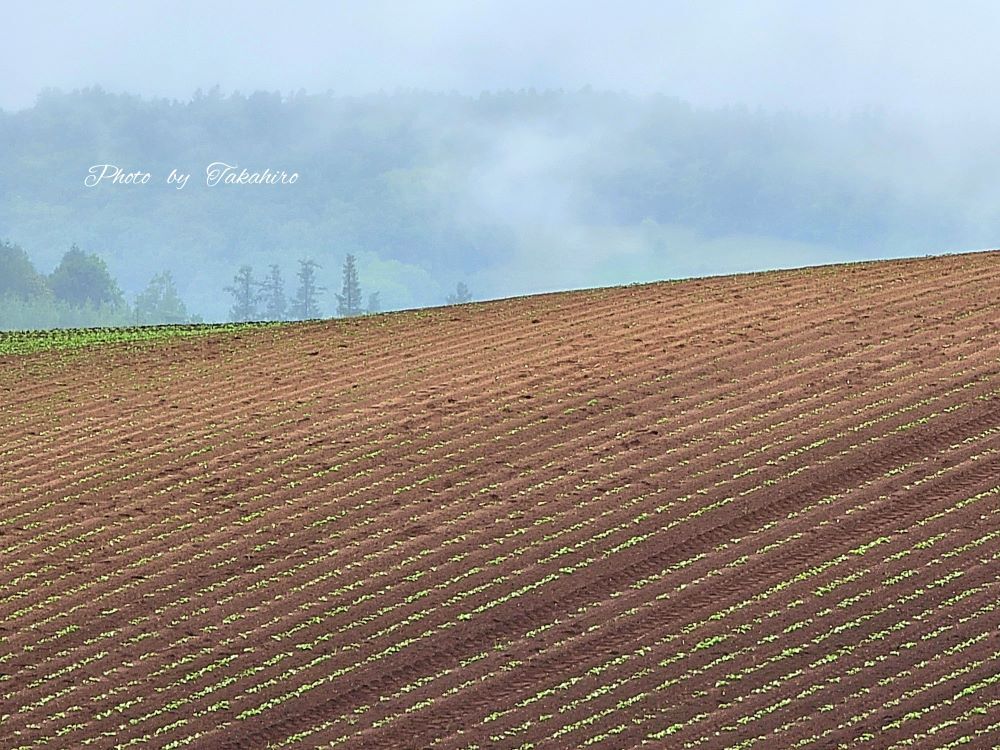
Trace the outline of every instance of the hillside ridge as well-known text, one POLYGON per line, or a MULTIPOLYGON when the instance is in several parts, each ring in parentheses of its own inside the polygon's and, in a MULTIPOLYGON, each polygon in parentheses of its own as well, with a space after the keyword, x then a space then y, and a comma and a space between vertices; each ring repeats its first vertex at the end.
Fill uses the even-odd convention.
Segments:
POLYGON ((1000 254, 985 252, 596 289, 193 337, 0 357, 0 739, 5 747, 600 747, 906 747, 998 744, 1000 540, 1000 254))

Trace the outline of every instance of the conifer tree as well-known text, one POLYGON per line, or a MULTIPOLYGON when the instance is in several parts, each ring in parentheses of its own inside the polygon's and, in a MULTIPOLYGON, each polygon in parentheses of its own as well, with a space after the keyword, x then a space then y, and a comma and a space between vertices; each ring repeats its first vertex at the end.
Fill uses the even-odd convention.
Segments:
POLYGON ((265 315, 268 320, 280 321, 286 318, 288 311, 288 303, 285 292, 285 284, 279 266, 275 264, 270 266, 269 274, 261 284, 261 289, 265 315))
POLYGON ((172 275, 168 270, 154 276, 144 291, 137 295, 134 307, 136 322, 143 325, 154 325, 187 323, 190 319, 186 308, 177 291, 172 275))
POLYGON ((339 316, 348 317, 360 315, 363 311, 361 301, 362 295, 357 271, 355 258, 352 254, 348 254, 345 261, 343 271, 343 282, 342 293, 337 295, 338 301, 337 312, 339 316))
POLYGON ((318 301, 318 294, 326 289, 318 285, 316 278, 316 270, 320 266, 315 260, 299 260, 299 268, 298 275, 299 285, 292 306, 292 313, 295 318, 301 320, 314 319, 320 317, 320 311, 318 301))
POLYGON ((233 280, 233 284, 224 288, 233 298, 233 304, 230 310, 230 319, 235 322, 242 322, 254 320, 258 317, 259 292, 258 285, 254 279, 252 267, 244 264, 239 269, 233 280))

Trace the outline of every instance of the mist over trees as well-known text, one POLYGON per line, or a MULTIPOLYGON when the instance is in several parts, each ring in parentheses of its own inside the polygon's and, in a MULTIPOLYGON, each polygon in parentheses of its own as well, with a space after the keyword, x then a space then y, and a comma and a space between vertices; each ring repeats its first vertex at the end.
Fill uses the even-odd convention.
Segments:
POLYGON ((361 301, 362 295, 356 265, 356 258, 349 253, 344 261, 342 292, 336 295, 338 300, 337 311, 339 317, 350 317, 360 315, 362 311, 361 301))
MULTIPOLYGON (((177 292, 189 311, 222 322, 230 317, 233 299, 218 290, 233 285, 234 268, 268 269, 275 263, 284 279, 296 280, 298 257, 315 258, 313 284, 342 292, 341 265, 346 251, 354 256, 364 284, 380 290, 379 308, 392 309, 443 304, 462 282, 475 289, 477 299, 579 287, 826 262, 994 247, 1000 234, 994 143, 947 143, 874 112, 837 117, 747 110, 740 107, 700 109, 668 96, 579 91, 498 91, 475 96, 418 92, 349 97, 332 94, 199 92, 187 102, 109 93, 98 89, 43 93, 32 108, 0 113, 0 236, 28 249, 32 265, 45 277, 59 265, 67 247, 97 248, 125 299, 134 299, 168 260, 177 292), (220 159, 242 168, 295 171, 302 175, 294 185, 205 186, 204 166, 220 159), (155 176, 149 185, 83 187, 87 164, 113 163, 155 176), (173 168, 193 173, 184 190, 164 183, 173 168)), ((316 298, 305 316, 289 294, 287 316, 307 317, 332 314, 334 307, 316 298)), ((52 292, 56 300, 78 307, 82 302, 71 286, 58 281, 52 292)), ((83 304, 115 308, 118 297, 110 287, 83 304)), ((279 317, 260 300, 254 315, 279 317)), ((16 273, 19 285, 38 284, 16 273)))
POLYGON ((446 297, 446 303, 450 305, 461 304, 471 301, 472 297, 467 285, 463 282, 458 282, 455 291, 446 297))
POLYGON ((56 298, 72 306, 81 307, 88 305, 118 307, 124 304, 124 296, 109 272, 104 261, 98 255, 85 253, 74 244, 48 278, 49 287, 56 298))
POLYGON ((49 291, 45 278, 37 272, 28 255, 20 246, 14 245, 7 240, 0 244, 0 296, 7 296, 23 300, 44 295, 49 291))
MULTIPOLYGON (((0 330, 70 327, 185 324, 204 322, 200 315, 190 313, 177 288, 172 270, 156 272, 130 306, 100 255, 85 252, 74 244, 62 257, 55 270, 47 276, 39 274, 24 248, 4 240, 0 245, 0 330)), ((231 322, 308 320, 326 317, 322 296, 327 288, 319 284, 317 274, 320 264, 311 259, 298 260, 297 287, 293 298, 289 301, 282 271, 278 264, 271 264, 265 277, 258 279, 252 266, 242 264, 222 291, 232 299, 228 318, 231 322)), ((343 293, 338 295, 337 315, 346 317, 380 312, 380 291, 368 293, 367 310, 361 307, 362 294, 355 256, 347 254, 343 268, 343 293)))
POLYGON ((316 274, 319 264, 311 259, 299 260, 299 269, 297 274, 298 285, 291 308, 292 314, 296 319, 305 320, 319 318, 321 314, 318 297, 326 289, 317 283, 316 274))
POLYGON ((286 320, 288 313, 288 302, 286 297, 284 280, 279 265, 272 264, 266 277, 261 283, 261 297, 265 319, 276 321, 286 320))
POLYGON ((252 321, 261 317, 258 310, 260 298, 260 291, 258 283, 254 277, 252 268, 248 265, 243 265, 238 270, 231 285, 225 287, 225 291, 231 295, 233 300, 229 315, 231 321, 238 322, 252 321))
POLYGON ((25 249, 8 241, 0 244, 0 330, 11 330, 80 327, 117 326, 201 322, 199 317, 190 315, 178 294, 171 273, 166 271, 155 274, 141 293, 136 295, 133 306, 128 305, 118 285, 99 255, 85 252, 75 245, 63 255, 57 267, 47 277, 37 271, 25 249))
POLYGON ((182 324, 189 322, 196 322, 194 318, 189 314, 183 301, 178 294, 171 272, 165 271, 155 275, 151 280, 145 290, 136 297, 134 305, 135 320, 138 325, 145 325, 182 324))

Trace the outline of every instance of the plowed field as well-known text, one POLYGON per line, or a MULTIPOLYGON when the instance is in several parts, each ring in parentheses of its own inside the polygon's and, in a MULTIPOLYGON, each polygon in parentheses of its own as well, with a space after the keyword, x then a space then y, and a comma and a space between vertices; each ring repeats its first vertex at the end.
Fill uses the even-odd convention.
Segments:
POLYGON ((993 252, 574 292, 356 319, 0 357, 0 747, 7 748, 584 748, 828 748, 993 747, 1000 741, 1000 256, 993 252))

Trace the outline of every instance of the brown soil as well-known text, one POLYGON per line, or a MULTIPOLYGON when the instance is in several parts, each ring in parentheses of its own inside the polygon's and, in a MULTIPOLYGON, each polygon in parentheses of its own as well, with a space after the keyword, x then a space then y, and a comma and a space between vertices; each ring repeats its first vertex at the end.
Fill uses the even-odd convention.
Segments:
POLYGON ((566 293, 152 344, 0 358, 0 747, 699 747, 993 746, 999 743, 1000 594, 1000 254, 980 253, 566 293))

